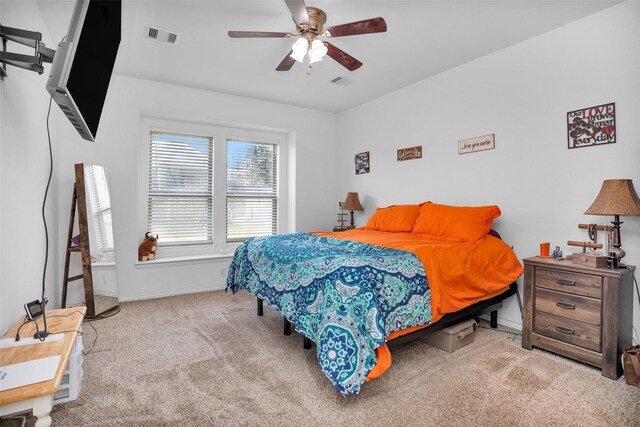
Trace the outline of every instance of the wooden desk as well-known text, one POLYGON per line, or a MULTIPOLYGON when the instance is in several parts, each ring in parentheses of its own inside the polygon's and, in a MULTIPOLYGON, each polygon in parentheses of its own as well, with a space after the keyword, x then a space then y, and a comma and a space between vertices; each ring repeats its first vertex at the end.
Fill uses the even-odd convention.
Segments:
MULTIPOLYGON (((28 385, 0 392, 0 416, 31 409, 37 418, 36 427, 47 427, 51 425, 52 421, 49 415, 53 405, 53 395, 59 388, 65 368, 77 337, 77 332, 81 327, 87 307, 73 307, 59 310, 47 310, 47 328, 50 333, 56 333, 66 331, 62 340, 32 344, 0 349, 0 365, 4 366, 57 355, 61 356, 54 378, 48 381, 28 385)), ((23 326, 19 333, 22 338, 33 337, 36 330, 34 323, 31 322, 23 326)), ((21 318, 6 334, 4 338, 13 337, 25 318, 21 318)), ((38 325, 41 331, 44 327, 42 318, 38 318, 38 325)))

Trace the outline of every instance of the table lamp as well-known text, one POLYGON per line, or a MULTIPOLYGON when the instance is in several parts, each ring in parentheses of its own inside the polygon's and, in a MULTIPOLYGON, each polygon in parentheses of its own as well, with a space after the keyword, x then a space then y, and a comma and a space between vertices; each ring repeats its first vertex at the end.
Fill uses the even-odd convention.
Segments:
POLYGON ((625 251, 621 249, 620 224, 620 216, 640 216, 640 200, 630 179, 613 179, 604 181, 598 195, 593 203, 584 213, 588 215, 614 215, 613 228, 613 235, 611 241, 611 247, 609 255, 615 256, 618 261, 625 256, 625 251))
POLYGON ((354 221, 354 211, 364 211, 364 209, 360 203, 357 192, 348 192, 347 196, 345 200, 342 204, 341 209, 345 210, 349 210, 351 215, 350 220, 350 226, 347 228, 351 229, 355 228, 354 221))

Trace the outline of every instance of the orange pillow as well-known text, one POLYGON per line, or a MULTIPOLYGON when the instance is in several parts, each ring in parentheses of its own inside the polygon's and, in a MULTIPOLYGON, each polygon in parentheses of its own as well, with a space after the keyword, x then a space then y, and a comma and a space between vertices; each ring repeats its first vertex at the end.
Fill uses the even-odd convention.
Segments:
POLYGON ((428 202, 421 205, 420 214, 414 226, 412 233, 422 236, 439 240, 456 241, 470 243, 476 242, 487 234, 491 228, 493 220, 501 215, 500 209, 496 206, 462 207, 443 205, 428 202))
POLYGON ((378 208, 371 217, 363 229, 368 230, 391 232, 411 232, 418 217, 420 210, 420 205, 394 205, 383 208, 378 208))

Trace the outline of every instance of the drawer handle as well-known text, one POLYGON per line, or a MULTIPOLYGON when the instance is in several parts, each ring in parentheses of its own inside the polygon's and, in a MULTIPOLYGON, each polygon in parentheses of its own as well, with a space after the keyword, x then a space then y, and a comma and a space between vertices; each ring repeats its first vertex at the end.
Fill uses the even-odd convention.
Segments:
POLYGON ((556 280, 558 284, 566 286, 575 286, 576 284, 577 283, 573 280, 561 279, 560 278, 556 280))
POLYGON ((555 326, 555 330, 561 333, 571 335, 575 334, 575 332, 573 329, 557 325, 555 326))
POLYGON ((575 310, 576 306, 575 304, 566 303, 561 301, 557 301, 556 299, 556 306, 557 306, 563 309, 574 310, 575 310))

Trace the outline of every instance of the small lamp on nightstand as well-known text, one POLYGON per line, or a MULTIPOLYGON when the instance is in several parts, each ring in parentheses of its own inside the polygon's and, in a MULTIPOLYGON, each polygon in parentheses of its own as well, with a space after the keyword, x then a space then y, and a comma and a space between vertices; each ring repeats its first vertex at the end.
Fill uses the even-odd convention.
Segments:
POLYGON ((348 228, 352 229, 355 228, 354 221, 354 211, 364 211, 364 209, 360 203, 357 192, 348 192, 346 199, 342 204, 341 209, 345 210, 349 210, 351 215, 350 220, 350 225, 348 228))
POLYGON ((621 249, 620 225, 621 223, 619 216, 640 216, 640 200, 630 179, 614 179, 610 180, 605 180, 597 197, 585 213, 589 215, 614 215, 613 228, 613 235, 611 241, 611 255, 615 254, 618 261, 625 256, 625 251, 621 249))

